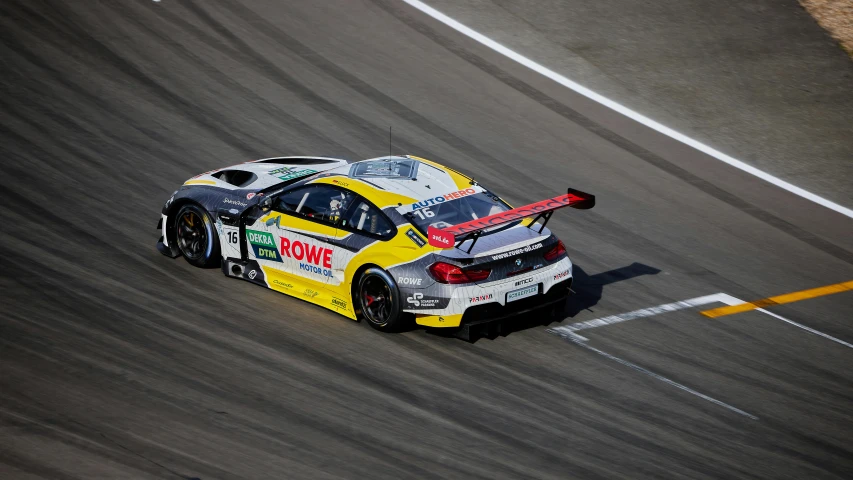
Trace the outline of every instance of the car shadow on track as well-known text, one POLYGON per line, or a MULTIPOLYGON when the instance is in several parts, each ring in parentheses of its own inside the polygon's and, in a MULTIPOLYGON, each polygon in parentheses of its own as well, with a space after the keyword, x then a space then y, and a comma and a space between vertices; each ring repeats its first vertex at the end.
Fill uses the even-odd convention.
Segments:
POLYGON ((561 311, 544 310, 531 312, 512 319, 501 321, 500 325, 472 337, 469 341, 474 342, 481 338, 493 339, 506 336, 512 333, 536 327, 547 326, 553 323, 574 317, 583 310, 587 310, 596 305, 602 297, 605 286, 618 282, 646 275, 654 275, 661 273, 659 269, 636 262, 626 266, 592 275, 587 274, 585 270, 576 263, 573 267, 573 291, 561 311))
POLYGON ((661 272, 659 269, 640 263, 635 262, 626 266, 592 275, 588 275, 581 267, 575 264, 573 268, 573 287, 574 293, 569 298, 563 311, 555 317, 561 321, 566 318, 572 318, 582 311, 597 305, 602 296, 604 286, 621 281, 645 275, 655 275, 661 272))

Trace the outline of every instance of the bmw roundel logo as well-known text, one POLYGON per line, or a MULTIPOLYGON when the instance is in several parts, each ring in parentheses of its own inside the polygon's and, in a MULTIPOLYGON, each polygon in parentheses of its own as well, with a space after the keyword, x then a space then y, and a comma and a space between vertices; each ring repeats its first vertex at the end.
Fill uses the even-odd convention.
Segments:
POLYGON ((521 266, 522 264, 522 260, 517 258, 515 262, 516 266, 521 266))

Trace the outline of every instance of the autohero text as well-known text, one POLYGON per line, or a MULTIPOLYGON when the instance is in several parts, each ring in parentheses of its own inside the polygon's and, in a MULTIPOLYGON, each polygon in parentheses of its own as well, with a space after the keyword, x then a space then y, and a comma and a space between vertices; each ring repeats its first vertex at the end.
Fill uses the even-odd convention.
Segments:
POLYGON ((476 194, 478 191, 472 188, 466 188, 468 189, 461 190, 432 198, 413 203, 411 207, 413 211, 435 205, 443 202, 460 198, 470 195, 476 194))

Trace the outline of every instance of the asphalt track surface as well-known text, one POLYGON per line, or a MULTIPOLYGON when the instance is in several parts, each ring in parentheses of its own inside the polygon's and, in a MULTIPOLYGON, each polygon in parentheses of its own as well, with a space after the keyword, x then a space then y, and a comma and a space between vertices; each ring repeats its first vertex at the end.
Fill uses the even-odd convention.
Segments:
MULTIPOLYGON (((649 131, 490 52, 398 1, 278 2, 125 1, 55 2, 10 0, 0 4, 1 159, 0 478, 849 478, 853 472, 853 350, 755 312, 708 320, 692 308, 583 332, 592 346, 753 415, 753 420, 546 332, 548 318, 529 318, 506 336, 469 343, 419 330, 388 336, 304 302, 162 256, 154 248, 158 210, 179 183, 197 173, 244 160, 276 155, 317 154, 359 159, 386 153, 388 124, 395 127, 394 153, 420 154, 466 171, 519 205, 575 188, 598 195, 595 210, 560 212, 549 224, 567 243, 576 266, 577 293, 552 327, 719 292, 749 300, 853 279, 853 224, 849 219, 773 187, 649 131)), ((848 342, 853 341, 853 293, 844 293, 776 307, 771 311, 848 342)))

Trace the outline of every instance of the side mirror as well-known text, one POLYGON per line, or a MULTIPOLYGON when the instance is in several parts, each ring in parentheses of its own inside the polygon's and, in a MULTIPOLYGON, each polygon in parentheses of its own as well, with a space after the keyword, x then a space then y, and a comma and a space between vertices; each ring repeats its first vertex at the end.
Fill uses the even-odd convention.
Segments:
POLYGON ((258 205, 263 212, 269 212, 272 208, 273 202, 273 198, 271 197, 266 197, 260 201, 258 205))

